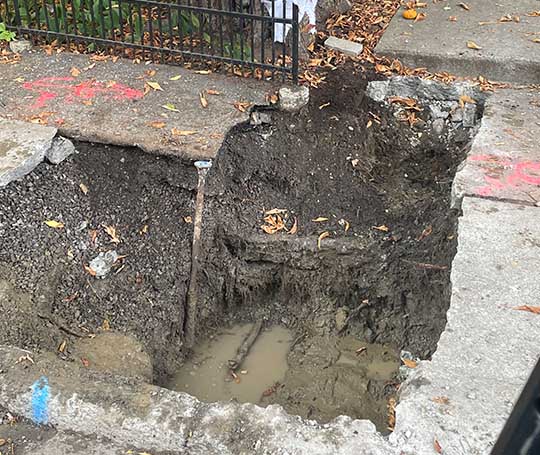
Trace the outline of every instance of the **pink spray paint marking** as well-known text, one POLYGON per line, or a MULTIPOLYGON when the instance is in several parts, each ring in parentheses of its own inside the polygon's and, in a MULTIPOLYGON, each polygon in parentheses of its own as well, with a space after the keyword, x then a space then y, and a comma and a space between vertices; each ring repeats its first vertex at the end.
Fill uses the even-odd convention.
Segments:
POLYGON ((145 94, 141 91, 114 81, 108 82, 100 82, 93 80, 88 80, 77 83, 77 79, 73 77, 49 77, 23 83, 23 88, 38 94, 34 102, 29 108, 32 109, 41 109, 46 107, 50 101, 58 98, 62 98, 63 102, 70 103, 80 101, 91 100, 101 97, 107 100, 121 101, 141 99, 145 94))
POLYGON ((472 155, 467 160, 478 162, 484 173, 484 177, 485 185, 476 188, 475 192, 479 195, 486 196, 490 196, 499 191, 511 188, 516 188, 526 186, 540 186, 540 161, 512 161, 506 158, 493 155, 472 155))

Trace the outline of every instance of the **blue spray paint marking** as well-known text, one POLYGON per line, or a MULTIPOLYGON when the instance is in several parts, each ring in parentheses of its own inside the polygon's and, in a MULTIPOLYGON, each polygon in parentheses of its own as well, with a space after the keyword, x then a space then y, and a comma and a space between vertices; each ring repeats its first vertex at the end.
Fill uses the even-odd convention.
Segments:
POLYGON ((43 376, 35 382, 31 387, 32 391, 32 398, 31 402, 32 408, 32 418, 35 423, 40 424, 48 424, 48 404, 50 393, 47 377, 43 376))

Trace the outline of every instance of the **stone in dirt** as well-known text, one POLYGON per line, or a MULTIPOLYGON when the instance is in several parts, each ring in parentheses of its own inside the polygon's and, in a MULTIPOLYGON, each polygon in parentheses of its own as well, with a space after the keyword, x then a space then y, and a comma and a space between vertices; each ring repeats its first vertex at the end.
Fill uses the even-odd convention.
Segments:
POLYGON ((97 257, 90 261, 89 266, 95 273, 96 278, 102 278, 106 276, 110 271, 113 265, 118 258, 118 253, 114 250, 103 252, 99 253, 97 257))
POLYGON ((24 52, 29 51, 32 49, 32 45, 30 41, 22 39, 18 39, 20 40, 14 40, 9 43, 9 47, 12 52, 16 53, 20 53, 24 52))
POLYGON ((5 186, 14 180, 19 179, 33 170, 38 164, 42 162, 47 152, 50 148, 57 130, 51 127, 18 121, 0 119, 0 188, 5 186))
POLYGON ((61 137, 56 137, 53 141, 51 148, 47 151, 46 156, 47 160, 52 164, 58 164, 65 160, 70 155, 75 152, 75 147, 72 142, 68 139, 61 137))
POLYGON ((288 86, 286 87, 282 87, 279 91, 279 105, 280 109, 289 112, 297 112, 309 103, 309 88, 304 86, 288 86))

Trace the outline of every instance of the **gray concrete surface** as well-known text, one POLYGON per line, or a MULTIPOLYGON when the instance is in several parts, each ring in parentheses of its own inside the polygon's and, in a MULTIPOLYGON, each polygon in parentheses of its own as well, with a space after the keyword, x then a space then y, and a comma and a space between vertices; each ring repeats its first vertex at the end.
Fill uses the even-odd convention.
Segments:
POLYGON ((324 44, 327 48, 338 51, 350 56, 354 57, 358 57, 363 51, 363 44, 355 42, 330 36, 326 40, 324 44))
POLYGON ((425 2, 428 6, 417 9, 427 15, 424 20, 415 22, 402 18, 402 9, 395 15, 376 48, 378 54, 398 59, 410 67, 424 67, 433 72, 446 71, 459 76, 476 77, 481 75, 491 80, 512 82, 524 84, 540 83, 540 44, 532 41, 539 36, 540 17, 528 17, 527 13, 539 10, 538 0, 500 0, 496 2, 489 0, 478 0, 463 2, 459 0, 448 0, 440 2, 425 2), (519 17, 519 22, 500 22, 500 18, 507 15, 519 17), (475 50, 467 47, 467 41, 472 41, 483 49, 475 50), (468 5, 469 10, 459 7, 460 2, 468 5), (448 20, 451 16, 456 17, 455 21, 448 20))
POLYGON ((7 185, 12 181, 20 178, 32 171, 38 164, 42 162, 46 154, 51 147, 57 131, 53 128, 24 122, 5 121, 0 118, 0 188, 7 185))
POLYGON ((523 90, 501 90, 494 93, 486 106, 479 131, 474 139, 470 153, 454 179, 452 193, 454 206, 459 206, 461 199, 467 195, 494 198, 536 205, 540 205, 540 93, 523 90))
POLYGON ((2 66, 0 90, 0 117, 24 120, 41 119, 58 129, 61 135, 71 138, 127 146, 138 146, 149 152, 176 155, 187 159, 214 158, 226 134, 233 126, 249 119, 249 105, 266 104, 265 95, 275 91, 275 86, 255 80, 215 74, 201 74, 175 66, 135 64, 129 60, 107 61, 93 61, 87 56, 64 53, 48 56, 43 52, 24 53, 17 64, 2 66), (207 108, 203 107, 199 94, 208 90, 215 94, 206 94, 207 108), (242 112, 233 105, 238 102, 245 103, 246 112, 242 112), (147 83, 154 84, 152 89, 147 83))

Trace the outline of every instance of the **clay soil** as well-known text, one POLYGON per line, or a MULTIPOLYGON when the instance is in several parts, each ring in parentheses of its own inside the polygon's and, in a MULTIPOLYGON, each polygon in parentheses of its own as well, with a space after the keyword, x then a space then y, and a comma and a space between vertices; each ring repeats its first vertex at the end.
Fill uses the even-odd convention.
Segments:
MULTIPOLYGON (((264 318, 270 324, 283 324, 304 338, 297 346, 310 350, 306 340, 349 334, 370 343, 388 343, 426 359, 434 352, 449 303, 449 275, 456 244, 456 214, 449 210, 450 187, 455 170, 463 156, 466 143, 435 137, 423 121, 413 128, 365 97, 366 75, 344 67, 329 74, 326 84, 313 92, 309 106, 297 115, 271 111, 271 124, 253 126, 245 124, 231 131, 208 178, 199 287, 200 293, 199 338, 222 326, 264 318), (266 234, 261 228, 265 211, 279 208, 288 231, 296 221, 297 233, 266 234)), ((78 153, 57 167, 42 163, 32 174, 0 191, 0 343, 35 349, 56 351, 64 339, 68 346, 61 355, 71 360, 69 347, 76 333, 82 335, 110 329, 130 334, 142 342, 153 361, 155 382, 163 383, 189 353, 183 343, 184 308, 190 268, 191 240, 196 174, 191 164, 139 151, 78 142, 78 153), (123 256, 104 279, 94 278, 85 268, 99 252, 113 249, 123 256), (114 243, 104 226, 114 226, 119 242, 114 243), (46 220, 62 221, 64 228, 55 229, 45 225, 46 220)), ((382 411, 385 393, 380 392, 382 411)))

